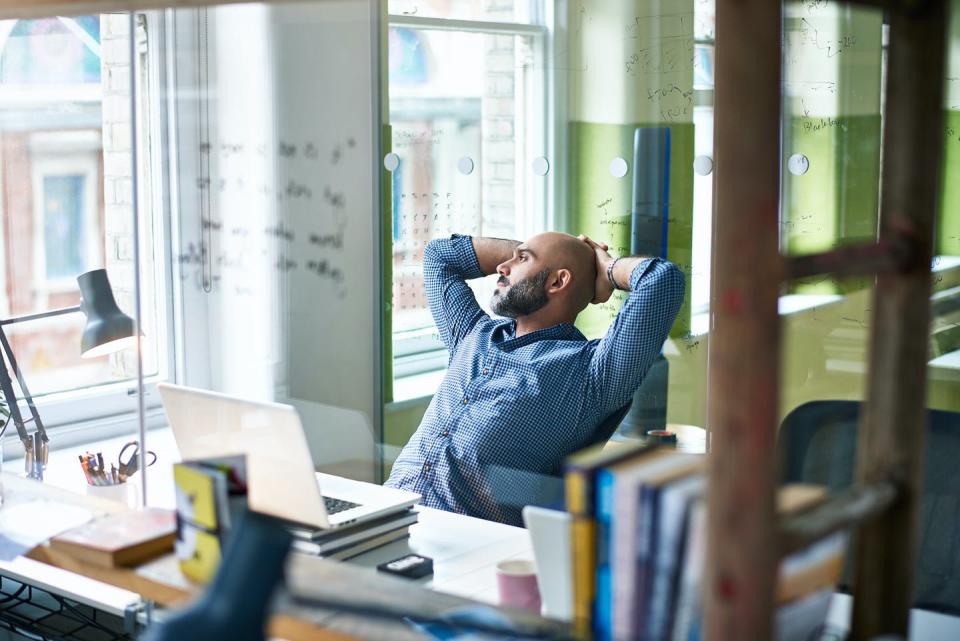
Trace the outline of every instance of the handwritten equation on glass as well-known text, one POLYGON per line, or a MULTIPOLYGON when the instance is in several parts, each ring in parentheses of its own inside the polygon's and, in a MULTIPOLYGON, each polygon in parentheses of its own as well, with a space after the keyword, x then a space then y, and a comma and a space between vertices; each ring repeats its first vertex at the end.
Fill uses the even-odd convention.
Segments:
POLYGON ((448 236, 453 233, 477 235, 481 232, 481 212, 476 198, 471 197, 464 199, 450 191, 404 191, 394 195, 394 228, 395 240, 393 246, 394 274, 393 307, 400 310, 427 309, 426 296, 422 279, 423 252, 430 240, 448 236))
POLYGON ((198 230, 183 230, 183 244, 179 258, 181 279, 206 292, 225 290, 241 296, 255 296, 250 280, 262 281, 254 276, 270 272, 280 275, 295 273, 309 274, 330 285, 337 297, 347 297, 344 262, 350 210, 346 192, 336 184, 338 175, 349 170, 344 165, 358 145, 352 136, 323 147, 311 140, 281 140, 275 145, 221 141, 215 144, 200 144, 201 167, 210 167, 196 178, 195 186, 200 198, 200 224, 198 230))

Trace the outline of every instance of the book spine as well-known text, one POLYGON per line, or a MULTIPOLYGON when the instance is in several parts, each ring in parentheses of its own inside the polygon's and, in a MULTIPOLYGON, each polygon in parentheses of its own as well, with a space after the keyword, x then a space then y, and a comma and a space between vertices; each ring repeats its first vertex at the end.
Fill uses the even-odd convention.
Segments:
POLYGON ((673 605, 672 594, 680 556, 683 552, 682 541, 685 501, 684 496, 675 487, 667 486, 659 491, 657 523, 656 551, 650 562, 652 572, 648 602, 649 611, 646 623, 646 633, 640 638, 646 641, 662 641, 667 635, 671 609, 673 605))
POLYGON ((567 510, 571 516, 571 547, 573 574, 573 621, 576 632, 582 636, 587 636, 591 629, 591 624, 594 595, 595 545, 595 525, 591 508, 592 499, 590 495, 591 485, 586 470, 570 469, 565 476, 565 498, 567 510))
POLYGON ((693 641, 699 637, 700 597, 702 586, 703 566, 705 550, 705 503, 701 500, 697 500, 691 505, 686 535, 686 553, 683 563, 683 568, 678 591, 673 630, 672 641, 693 641))
POLYGON ((613 551, 612 561, 614 565, 613 608, 613 638, 617 641, 632 641, 632 632, 636 611, 635 601, 636 579, 635 564, 637 545, 638 485, 634 480, 626 483, 621 480, 616 487, 614 500, 615 504, 614 535, 615 545, 613 551))
POLYGON ((666 610, 666 618, 664 622, 665 629, 662 638, 666 641, 671 641, 679 603, 682 576, 685 568, 686 559, 689 552, 687 545, 688 539, 688 532, 690 525, 692 507, 695 499, 692 499, 685 504, 679 536, 679 544, 676 556, 676 564, 673 571, 668 588, 668 604, 666 610))
POLYGON ((641 490, 639 499, 638 542, 635 567, 636 577, 636 591, 634 605, 636 612, 635 626, 631 632, 631 639, 640 639, 646 628, 647 616, 649 612, 648 601, 650 591, 649 587, 651 570, 650 566, 654 545, 656 517, 655 508, 655 489, 644 485, 641 490))
POLYGON ((613 504, 615 477, 609 470, 599 470, 596 480, 596 590, 593 624, 594 636, 595 641, 611 641, 612 637, 613 578, 612 574, 613 570, 611 556, 614 550, 613 539, 613 504))

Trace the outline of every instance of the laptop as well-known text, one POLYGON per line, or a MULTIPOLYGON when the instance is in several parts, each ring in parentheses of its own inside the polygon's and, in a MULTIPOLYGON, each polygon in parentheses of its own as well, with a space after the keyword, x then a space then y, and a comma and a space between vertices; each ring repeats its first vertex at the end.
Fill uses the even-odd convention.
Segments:
POLYGON ((246 400, 215 392, 159 382, 157 387, 182 460, 191 460, 245 453, 248 478, 248 503, 251 509, 297 524, 320 529, 330 529, 357 524, 407 510, 421 500, 418 494, 315 472, 305 433, 298 414, 294 408, 284 404, 246 400))

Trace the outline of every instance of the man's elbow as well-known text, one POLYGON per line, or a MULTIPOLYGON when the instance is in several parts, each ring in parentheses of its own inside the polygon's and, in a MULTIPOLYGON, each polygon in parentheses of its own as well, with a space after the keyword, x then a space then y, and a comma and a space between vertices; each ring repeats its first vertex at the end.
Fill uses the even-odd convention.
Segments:
POLYGON ((435 263, 442 262, 443 251, 442 246, 446 239, 434 238, 427 243, 424 250, 424 262, 433 262, 435 263))
POLYGON ((665 267, 660 273, 658 279, 661 287, 661 291, 665 292, 670 300, 676 301, 678 309, 684 298, 686 286, 686 275, 675 263, 665 260, 661 264, 665 267))
POLYGON ((454 246, 452 246, 449 238, 436 238, 429 241, 424 249, 423 262, 424 270, 424 274, 442 271, 449 272, 458 272, 454 246))

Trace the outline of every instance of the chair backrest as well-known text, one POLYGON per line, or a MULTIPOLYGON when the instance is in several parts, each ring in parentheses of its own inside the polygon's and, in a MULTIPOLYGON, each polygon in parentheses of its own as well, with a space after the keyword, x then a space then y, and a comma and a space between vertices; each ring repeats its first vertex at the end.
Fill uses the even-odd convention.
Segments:
MULTIPOLYGON (((563 510, 564 500, 564 487, 562 470, 558 469, 555 474, 542 474, 494 465, 489 465, 484 468, 492 495, 496 497, 508 523, 519 525, 522 521, 521 508, 529 505, 563 510)), ((618 409, 606 417, 595 429, 589 441, 584 447, 605 442, 613 435, 630 408, 631 401, 624 406, 618 409)))
MULTIPOLYGON (((960 413, 929 409, 928 414, 918 553, 915 578, 914 607, 956 614, 960 614, 960 475, 956 471, 960 455, 960 413)), ((795 409, 784 419, 779 435, 779 444, 783 459, 783 482, 815 483, 827 486, 833 491, 848 487, 853 483, 856 460, 857 431, 860 407, 860 401, 811 401, 795 409)), ((849 585, 852 579, 849 562, 844 582, 849 585)))
POLYGON ((625 405, 611 413, 605 418, 601 422, 594 431, 590 445, 606 442, 612 437, 629 411, 632 405, 632 400, 625 405))

